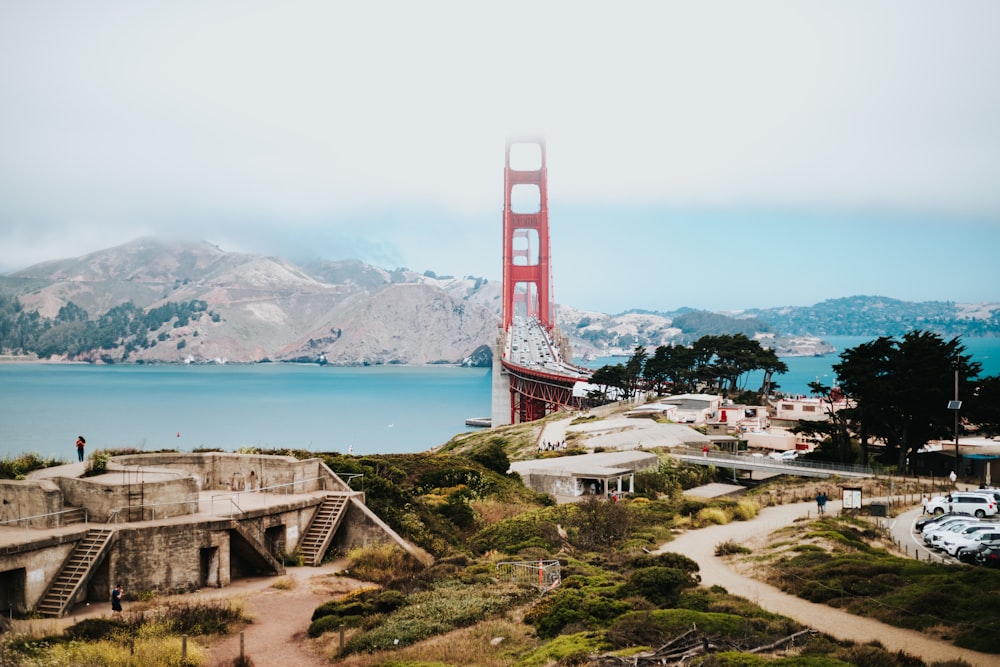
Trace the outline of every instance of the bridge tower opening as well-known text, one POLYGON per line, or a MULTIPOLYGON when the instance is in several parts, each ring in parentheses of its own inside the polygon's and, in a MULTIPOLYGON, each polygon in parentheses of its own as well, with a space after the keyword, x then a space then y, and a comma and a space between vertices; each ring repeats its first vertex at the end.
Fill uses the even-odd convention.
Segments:
POLYGON ((515 313, 536 318, 549 331, 555 326, 554 303, 552 299, 551 260, 547 200, 547 173, 544 141, 539 139, 509 141, 506 147, 504 212, 503 217, 503 240, 502 329, 508 331, 515 313))

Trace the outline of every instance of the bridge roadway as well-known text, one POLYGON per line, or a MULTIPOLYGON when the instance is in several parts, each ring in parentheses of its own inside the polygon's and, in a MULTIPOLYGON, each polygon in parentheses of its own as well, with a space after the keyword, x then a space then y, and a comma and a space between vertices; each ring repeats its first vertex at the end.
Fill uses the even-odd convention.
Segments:
POLYGON ((558 347, 553 341, 544 327, 536 318, 517 315, 513 317, 511 325, 506 337, 503 353, 504 365, 515 370, 520 369, 530 374, 540 374, 560 377, 570 382, 582 381, 586 382, 590 376, 590 370, 571 364, 563 359, 558 347))
POLYGON ((824 477, 865 478, 874 476, 874 471, 867 466, 844 465, 798 459, 790 461, 780 461, 764 456, 756 456, 749 454, 735 454, 726 452, 710 451, 706 453, 695 450, 672 449, 671 456, 687 463, 699 465, 713 465, 717 467, 808 477, 824 477))

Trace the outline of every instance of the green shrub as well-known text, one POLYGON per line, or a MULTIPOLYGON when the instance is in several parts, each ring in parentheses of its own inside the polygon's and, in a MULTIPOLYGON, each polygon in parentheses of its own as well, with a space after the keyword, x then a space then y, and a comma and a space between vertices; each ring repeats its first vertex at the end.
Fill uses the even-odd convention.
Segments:
POLYGON ((362 616, 346 617, 335 615, 324 616, 312 621, 308 627, 307 632, 308 636, 312 638, 318 637, 326 632, 337 631, 341 625, 348 627, 359 627, 361 624, 362 616))
POLYGON ((752 552, 749 548, 732 540, 727 540, 716 545, 714 555, 719 556, 723 556, 737 554, 748 554, 752 552))
POLYGON ((725 525, 730 521, 724 509, 717 507, 705 507, 697 512, 695 523, 698 526, 704 526, 710 524, 725 525))
POLYGON ((760 506, 756 501, 743 499, 739 501, 734 507, 732 513, 733 520, 745 521, 753 519, 759 514, 760 506))
POLYGON ((15 456, 7 455, 0 459, 0 479, 24 480, 28 472, 66 464, 65 460, 52 457, 47 458, 35 453, 26 453, 15 456))
POLYGON ((613 589, 601 592, 563 587, 548 595, 537 603, 525 616, 524 620, 535 627, 539 637, 552 638, 569 626, 593 629, 605 626, 630 608, 629 604, 618 599, 617 591, 613 589))
POLYGON ((681 591, 697 584, 687 573, 677 569, 668 567, 648 567, 636 570, 630 575, 628 581, 620 588, 620 594, 625 597, 635 596, 644 598, 656 605, 663 607, 675 606, 679 599, 681 591))

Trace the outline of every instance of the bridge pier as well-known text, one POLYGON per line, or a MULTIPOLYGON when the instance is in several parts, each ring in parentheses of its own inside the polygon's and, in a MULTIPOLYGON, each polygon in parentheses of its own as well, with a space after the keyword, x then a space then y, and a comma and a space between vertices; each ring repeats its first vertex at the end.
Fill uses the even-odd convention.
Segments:
POLYGON ((491 421, 492 427, 511 425, 511 409, 510 378, 503 366, 503 356, 506 332, 501 331, 497 337, 493 352, 492 369, 491 421))

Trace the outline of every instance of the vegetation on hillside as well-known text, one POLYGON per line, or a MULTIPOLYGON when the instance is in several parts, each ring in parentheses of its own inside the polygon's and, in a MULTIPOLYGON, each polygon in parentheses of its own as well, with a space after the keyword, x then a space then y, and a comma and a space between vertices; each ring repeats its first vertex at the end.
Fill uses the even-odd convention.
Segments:
POLYGON ((922 631, 944 639, 951 638, 957 646, 989 653, 1000 653, 997 637, 1000 630, 1000 616, 996 612, 995 596, 1000 589, 1000 572, 993 569, 925 562, 896 555, 879 546, 881 535, 866 521, 856 518, 826 516, 816 521, 799 523, 776 532, 769 543, 751 556, 757 570, 766 573, 766 580, 785 591, 814 602, 819 602, 895 626, 922 631))
POLYGON ((16 297, 0 293, 0 351, 9 354, 34 354, 41 358, 64 356, 68 359, 96 357, 107 363, 126 361, 134 350, 152 347, 168 339, 166 327, 177 328, 186 326, 202 318, 217 319, 204 301, 168 302, 154 308, 142 309, 130 301, 114 307, 92 320, 87 312, 72 302, 61 307, 56 317, 51 319, 43 317, 36 311, 25 311, 16 297))
POLYGON ((224 602, 174 603, 140 605, 126 618, 89 618, 72 625, 63 633, 38 637, 6 636, 0 643, 0 664, 22 667, 135 667, 147 665, 193 667, 206 664, 203 649, 194 639, 227 634, 250 620, 239 604, 224 602), (190 637, 191 641, 182 644, 182 635, 190 637))

